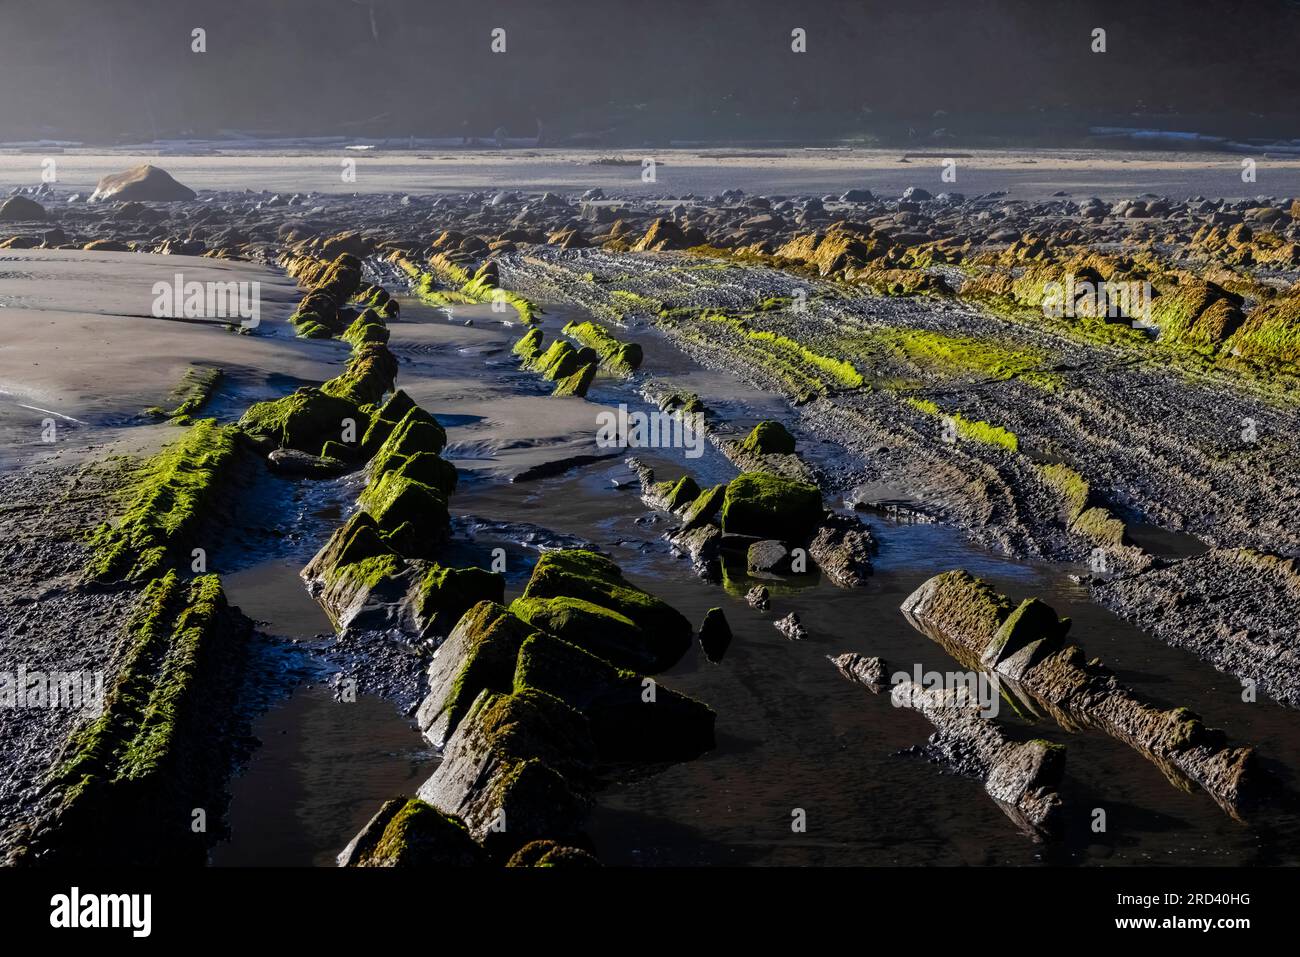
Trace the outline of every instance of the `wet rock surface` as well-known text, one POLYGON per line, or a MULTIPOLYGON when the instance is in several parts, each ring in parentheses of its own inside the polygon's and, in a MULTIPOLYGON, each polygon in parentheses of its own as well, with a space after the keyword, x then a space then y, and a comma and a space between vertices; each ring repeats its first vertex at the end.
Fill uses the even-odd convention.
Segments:
MULTIPOLYGON (((925 747, 930 757, 957 771, 981 779, 989 796, 1028 835, 1038 840, 1050 839, 1061 831, 1064 806, 1058 790, 1065 765, 1065 747, 1040 739, 1021 741, 987 716, 965 688, 927 688, 907 679, 892 684, 891 703, 896 707, 908 708, 923 714, 937 728, 925 747)), ((886 688, 886 666, 880 659, 846 654, 830 660, 842 674, 876 694, 886 688)))

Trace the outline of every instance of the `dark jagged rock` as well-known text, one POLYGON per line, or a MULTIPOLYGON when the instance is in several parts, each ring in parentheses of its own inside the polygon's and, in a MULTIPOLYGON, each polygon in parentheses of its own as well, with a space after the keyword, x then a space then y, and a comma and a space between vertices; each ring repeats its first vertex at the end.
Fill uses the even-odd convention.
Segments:
MULTIPOLYGON (((926 744, 929 753, 954 769, 982 780, 988 793, 1002 809, 1025 833, 1036 839, 1055 837, 1062 825, 1063 803, 1058 791, 1063 772, 1066 751, 1063 746, 1039 739, 1024 742, 1014 739, 1000 724, 985 717, 980 706, 959 688, 925 688, 906 678, 893 684, 890 699, 895 706, 911 708, 925 715, 937 729, 926 744)), ((831 659, 842 675, 876 693, 886 688, 886 669, 883 660, 850 653, 831 659)))
POLYGON ((863 585, 872 572, 872 555, 876 549, 876 543, 868 528, 854 516, 828 512, 809 546, 809 553, 820 569, 838 584, 848 588, 863 585))
POLYGON ((789 640, 804 640, 809 636, 796 613, 791 612, 784 617, 774 622, 774 626, 789 640))
POLYGON ((0 222, 32 222, 43 221, 46 217, 46 210, 40 203, 22 196, 11 196, 0 205, 0 222))
POLYGON ((937 640, 968 666, 992 668, 1005 692, 1016 694, 1030 713, 1047 712, 1068 730, 1080 725, 1094 726, 1135 748, 1158 765, 1171 780, 1185 789, 1193 782, 1204 789, 1227 812, 1235 817, 1257 790, 1254 749, 1228 746, 1224 732, 1207 728, 1198 716, 1186 708, 1156 708, 1119 683, 1114 674, 1097 661, 1087 661, 1080 647, 1065 644, 1066 624, 1047 606, 1033 599, 1016 606, 985 583, 960 570, 939 575, 923 584, 902 604, 903 612, 919 629, 937 640))
POLYGON ((847 653, 830 659, 844 676, 866 687, 874 693, 881 691, 888 683, 888 674, 886 665, 882 658, 868 657, 855 653, 847 653))
POLYGON ((782 542, 774 540, 760 540, 750 545, 746 553, 747 573, 753 575, 785 576, 792 573, 792 554, 782 542))
POLYGON ((732 640, 732 633, 722 608, 710 608, 706 614, 700 627, 699 634, 700 645, 707 659, 715 663, 721 661, 732 640))
POLYGON ((425 868, 482 866, 487 862, 483 850, 472 838, 462 822, 417 799, 388 800, 339 855, 338 864, 344 867, 402 867, 425 868))

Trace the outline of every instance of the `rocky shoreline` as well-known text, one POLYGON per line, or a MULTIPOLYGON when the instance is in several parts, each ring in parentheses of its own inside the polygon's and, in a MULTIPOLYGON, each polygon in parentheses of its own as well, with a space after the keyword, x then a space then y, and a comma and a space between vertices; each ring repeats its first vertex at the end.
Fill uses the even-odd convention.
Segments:
MULTIPOLYGON (((388 800, 339 857, 342 865, 594 864, 585 822, 613 768, 653 769, 696 759, 714 746, 714 710, 657 682, 699 639, 709 660, 720 661, 732 634, 719 608, 698 629, 593 548, 548 549, 534 565, 522 596, 509 603, 500 571, 444 562, 459 479, 436 408, 423 409, 400 386, 401 360, 388 345, 403 291, 429 306, 480 305, 519 329, 511 354, 557 400, 582 400, 597 381, 628 381, 670 416, 697 415, 711 443, 740 474, 706 487, 691 473, 663 481, 644 461, 630 459, 644 504, 670 526, 663 537, 704 579, 766 610, 779 591, 821 574, 841 588, 868 588, 880 543, 855 512, 887 507, 864 486, 908 489, 907 511, 956 526, 978 544, 1069 568, 1102 606, 1294 708, 1300 532, 1289 517, 1300 490, 1294 393, 1300 385, 1300 203, 1275 197, 1240 203, 1145 196, 1115 204, 1059 198, 1040 202, 909 190, 895 200, 870 195, 665 197, 502 193, 442 196, 197 193, 150 166, 107 181, 90 203, 40 188, 0 206, 0 248, 162 253, 261 263, 297 280, 301 294, 288 325, 299 339, 341 340, 350 350, 341 375, 249 406, 233 425, 200 416, 222 372, 195 366, 168 409, 152 410, 185 432, 95 497, 96 528, 54 597, 101 633, 117 629, 105 716, 67 731, 61 755, 4 816, 9 863, 200 861, 212 837, 181 835, 185 808, 216 807, 235 755, 233 730, 205 752, 194 729, 229 723, 251 624, 227 604, 219 577, 190 570, 191 546, 250 467, 302 482, 352 476, 362 482, 353 509, 301 574, 341 636, 399 635, 427 665, 417 723, 442 756, 416 795, 388 800), (738 427, 671 379, 643 380, 651 348, 671 347, 789 402, 789 418, 738 427), (581 311, 555 330, 542 328, 544 302, 581 311), (1183 551, 1153 544, 1149 528, 1176 535, 1183 551), (105 813, 130 821, 110 838, 100 835, 105 813)), ((1200 787, 1231 816, 1247 816, 1262 788, 1256 757, 1184 709, 1159 709, 1064 640, 1065 626, 1042 602, 1016 605, 961 571, 931 580, 902 605, 905 615, 955 656, 990 674, 1030 713, 1115 736, 1155 763, 1178 788, 1200 787)), ((1015 739, 942 694, 895 688, 894 697, 936 724, 933 750, 975 776, 1024 831, 1049 839, 1061 817, 1057 747, 1015 739)), ((601 458, 578 455, 516 474, 515 481, 578 469, 601 458)), ((835 664, 855 681, 884 667, 845 656, 835 664)), ((818 627, 789 614, 774 624, 801 641, 818 627)))

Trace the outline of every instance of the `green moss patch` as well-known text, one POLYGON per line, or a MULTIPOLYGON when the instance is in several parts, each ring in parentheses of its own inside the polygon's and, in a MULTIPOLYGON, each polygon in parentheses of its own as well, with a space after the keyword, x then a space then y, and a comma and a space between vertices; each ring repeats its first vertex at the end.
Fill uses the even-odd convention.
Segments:
POLYGON ((116 522, 104 524, 95 531, 90 542, 94 554, 84 573, 88 581, 105 582, 121 580, 146 581, 161 574, 190 547, 204 522, 211 518, 237 456, 234 430, 209 419, 196 422, 180 440, 168 446, 145 463, 132 484, 133 489, 126 511, 116 522))
POLYGON ((822 519, 824 512, 820 491, 814 486, 768 473, 750 472, 738 476, 727 485, 721 509, 721 523, 723 532, 777 539, 792 543, 806 542, 813 536, 822 519))
POLYGON ((600 358, 601 363, 615 373, 621 375, 631 375, 643 362, 643 352, 638 343, 622 342, 594 323, 570 321, 563 328, 563 332, 580 343, 593 349, 600 358))
POLYGON ((348 421, 353 423, 358 433, 364 435, 370 419, 353 400, 325 393, 319 389, 304 387, 281 399, 256 403, 248 409, 238 422, 239 427, 253 437, 271 442, 278 446, 318 455, 325 442, 343 438, 348 421))
POLYGON ((676 662, 689 647, 692 634, 690 622, 669 604, 626 581, 616 563, 592 551, 575 549, 550 552, 543 555, 535 567, 523 594, 523 598, 550 598, 567 597, 583 600, 612 611, 630 621, 650 635, 653 644, 651 670, 661 670, 676 662))
POLYGON ((946 413, 936 404, 928 400, 909 398, 904 401, 913 408, 927 415, 952 421, 957 437, 984 444, 998 446, 1012 452, 1018 451, 1018 438, 1014 433, 981 420, 968 419, 960 413, 946 413))
POLYGON ((153 408, 145 411, 150 414, 160 418, 167 418, 180 425, 189 425, 193 415, 197 414, 213 395, 223 379, 222 369, 196 366, 190 366, 183 376, 180 382, 170 395, 170 401, 174 403, 172 409, 153 408))
POLYGON ((463 568, 446 567, 435 564, 428 569, 417 584, 415 607, 420 620, 425 628, 440 633, 446 633, 472 608, 483 602, 491 602, 500 605, 504 600, 504 576, 475 567, 463 568))

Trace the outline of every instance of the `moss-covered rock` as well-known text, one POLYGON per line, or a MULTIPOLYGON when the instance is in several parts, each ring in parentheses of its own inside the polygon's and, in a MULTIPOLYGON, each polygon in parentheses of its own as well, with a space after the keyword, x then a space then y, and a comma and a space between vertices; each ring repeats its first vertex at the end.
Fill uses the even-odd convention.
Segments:
POLYGON ((390 552, 339 565, 328 571, 323 580, 323 587, 318 597, 337 631, 343 632, 355 627, 359 629, 381 629, 399 625, 403 612, 402 604, 409 590, 410 566, 398 553, 390 552))
POLYGON ((536 327, 528 330, 512 347, 512 353, 522 357, 525 367, 535 363, 542 354, 542 346, 544 337, 541 329, 536 327))
POLYGON ((100 714, 69 737, 45 784, 47 793, 37 820, 17 847, 11 847, 5 863, 93 866, 196 866, 204 860, 207 838, 175 823, 189 820, 192 809, 218 802, 232 756, 228 741, 214 740, 211 729, 227 719, 237 691, 242 648, 251 633, 251 623, 228 604, 218 576, 205 574, 186 583, 170 570, 150 582, 142 592, 123 632, 121 658, 100 714))
POLYGON ((553 696, 530 690, 501 695, 486 690, 480 693, 448 742, 442 762, 417 793, 420 798, 446 814, 458 815, 494 859, 503 861, 525 844, 538 839, 565 840, 575 838, 592 805, 588 790, 594 751, 585 717, 553 696))
POLYGON ((700 488, 691 476, 687 475, 682 477, 673 487, 667 498, 667 505, 670 511, 675 511, 694 503, 701 493, 700 488))
POLYGON ((386 802, 339 856, 339 865, 347 867, 472 867, 487 864, 487 858, 481 847, 473 840, 463 822, 417 799, 394 799, 386 802))
POLYGON ((600 867, 599 862, 591 853, 580 848, 560 844, 551 840, 535 840, 521 848, 511 856, 506 865, 510 867, 600 867))
POLYGON ((408 457, 390 456, 384 461, 387 469, 405 477, 428 485, 448 496, 454 492, 457 485, 458 474, 455 466, 435 453, 421 452, 408 457))
POLYGON ((371 515, 382 532, 396 549, 406 556, 419 557, 427 556, 448 537, 450 524, 446 497, 433 487, 406 477, 395 471, 390 471, 368 486, 358 500, 359 506, 371 515))
POLYGON ((682 514, 683 518, 681 532, 688 532, 702 527, 710 523, 721 508, 725 498, 727 485, 718 485, 702 491, 682 514))
POLYGON ((422 408, 414 406, 404 414, 375 453, 372 469, 378 472, 388 471, 384 461, 390 456, 410 456, 419 453, 439 453, 446 445, 446 432, 433 416, 422 408))
POLYGON ((1052 608, 1035 597, 1024 601, 1005 619, 982 653, 981 662, 988 669, 1001 671, 1015 677, 1050 653, 1060 649, 1070 624, 1069 619, 1060 619, 1052 608))
POLYGON ((343 526, 335 530, 328 541, 305 567, 301 575, 308 580, 322 580, 339 566, 356 563, 364 559, 382 555, 395 554, 394 550, 384 539, 374 518, 365 511, 357 511, 350 516, 343 526))
POLYGON ((462 615, 446 640, 439 648, 428 670, 429 691, 417 712, 417 723, 427 738, 437 747, 443 747, 480 693, 486 690, 508 694, 513 687, 518 654, 523 642, 536 631, 497 602, 484 601, 475 605, 462 615))
POLYGON ((320 389, 323 393, 347 400, 359 406, 377 403, 392 389, 397 371, 396 359, 384 343, 375 341, 365 341, 355 346, 344 373, 324 383, 320 389))
POLYGON ((523 593, 525 599, 566 597, 585 601, 613 612, 628 620, 646 635, 648 643, 630 661, 614 663, 653 672, 669 667, 678 660, 691 645, 692 631, 689 621, 671 606, 627 581, 616 564, 606 557, 588 550, 562 550, 546 553, 538 562, 523 593))
POLYGON ((758 423, 742 443, 742 449, 749 453, 761 455, 778 454, 794 454, 796 446, 795 439, 781 423, 769 420, 758 423))
POLYGON ((481 602, 491 602, 498 605, 504 601, 504 576, 476 567, 456 568, 433 564, 417 582, 413 604, 419 624, 424 632, 444 634, 453 628, 466 613, 481 602))
POLYGON ((539 689, 562 700, 587 716, 598 760, 608 763, 675 761, 690 760, 713 748, 715 715, 711 709, 697 701, 659 685, 632 670, 618 668, 584 648, 544 633, 527 638, 520 649, 514 680, 514 689, 539 689))
POLYGON ((588 362, 578 367, 578 369, 569 375, 557 379, 555 387, 552 392, 552 396, 568 396, 585 397, 595 377, 597 370, 597 365, 593 362, 588 362))
POLYGON ((582 344, 595 351, 601 363, 615 373, 621 375, 631 375, 643 362, 643 353, 639 344, 622 342, 611 335, 602 327, 588 321, 580 322, 572 321, 563 326, 563 332, 582 344))
POLYGON ((557 340, 530 364, 531 369, 543 375, 546 379, 554 381, 563 379, 578 371, 580 364, 578 357, 578 350, 565 340, 557 340))
POLYGON ((324 393, 319 389, 304 387, 281 399, 256 403, 248 409, 238 423, 241 429, 255 438, 266 440, 280 446, 318 455, 326 441, 337 440, 343 435, 347 421, 353 421, 362 434, 370 422, 354 401, 324 393))
POLYGON ((371 342, 383 344, 388 342, 391 334, 377 313, 372 309, 365 309, 341 335, 342 339, 354 345, 358 345, 371 342))
POLYGON ((172 444, 147 461, 132 482, 135 489, 125 513, 115 521, 98 527, 90 540, 92 556, 84 572, 87 581, 104 582, 121 580, 146 581, 163 573, 170 564, 185 553, 202 524, 210 520, 237 457, 234 430, 207 419, 196 422, 179 441, 172 444))
POLYGON ((823 514, 821 495, 815 486, 766 473, 751 472, 740 475, 728 484, 721 509, 722 528, 726 533, 779 539, 791 543, 807 542, 815 533, 823 514))
POLYGON ((570 597, 516 599, 510 606, 513 613, 534 627, 565 639, 623 667, 662 670, 662 666, 655 668, 660 652, 653 646, 654 638, 627 618, 615 611, 582 599, 570 597))

